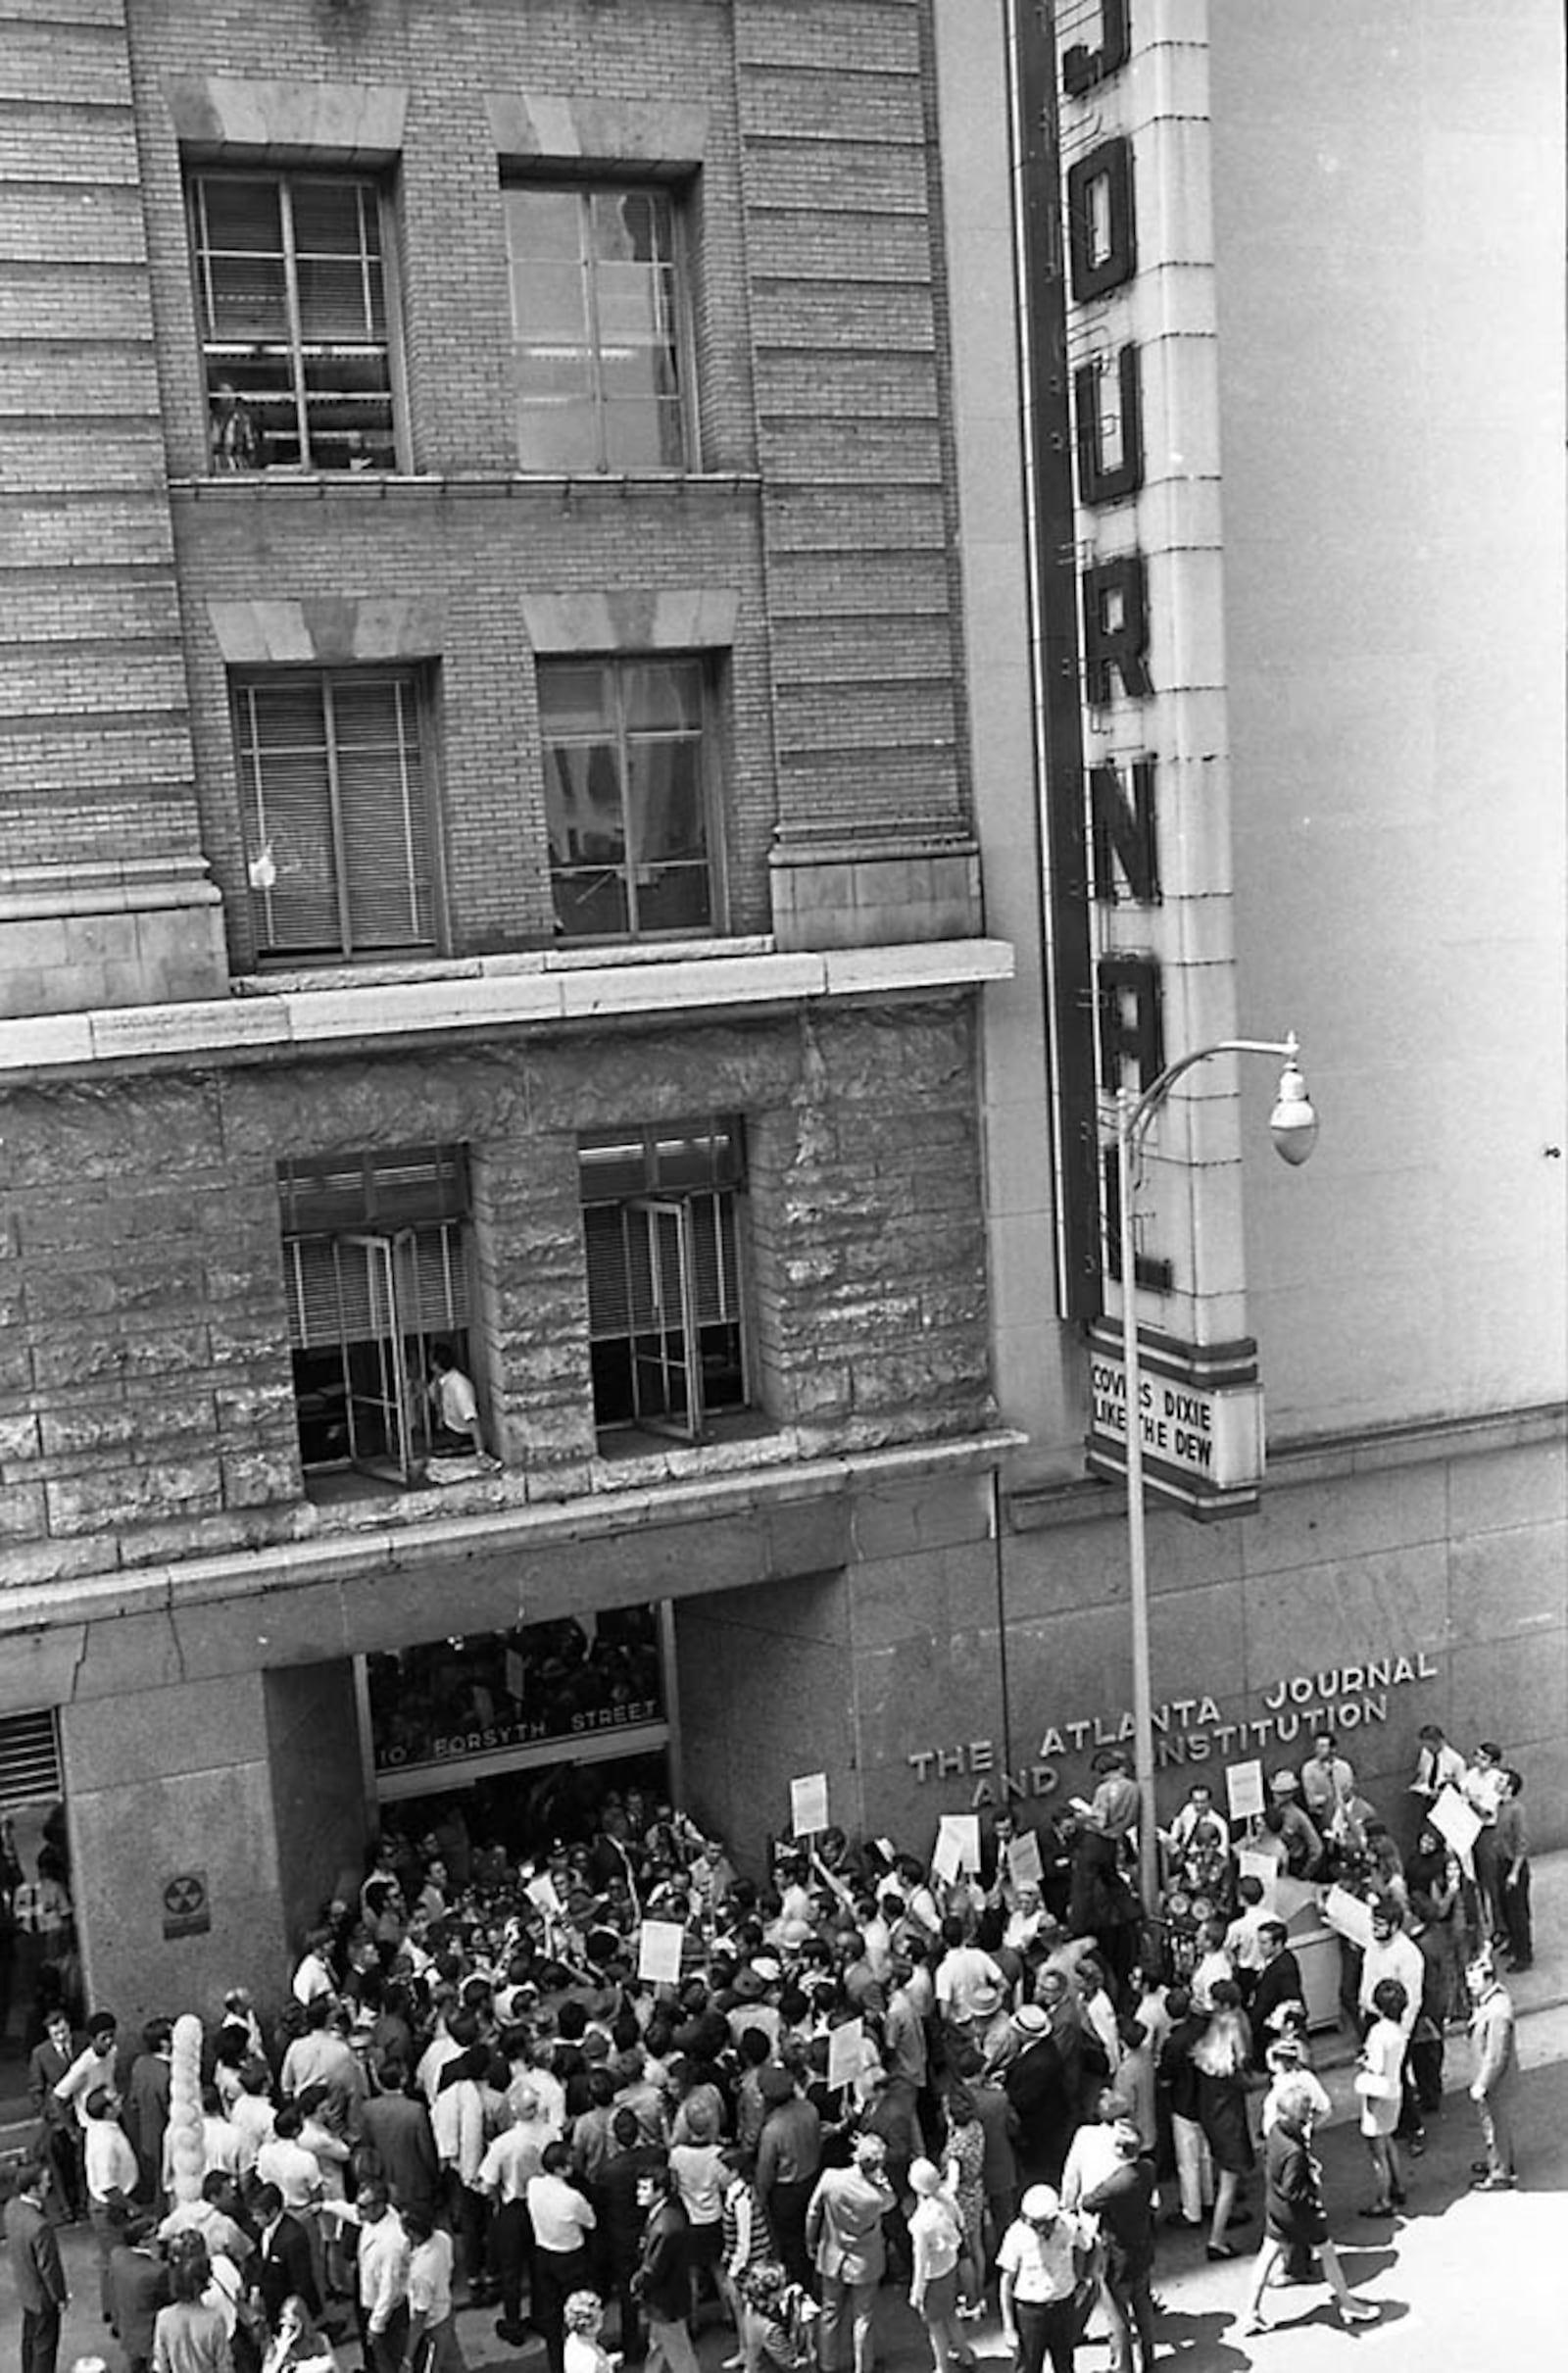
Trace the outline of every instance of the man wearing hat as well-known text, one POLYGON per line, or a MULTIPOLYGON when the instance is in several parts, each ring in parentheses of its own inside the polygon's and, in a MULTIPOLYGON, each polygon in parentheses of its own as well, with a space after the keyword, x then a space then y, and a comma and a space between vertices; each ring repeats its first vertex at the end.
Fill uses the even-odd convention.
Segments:
POLYGON ((1062 2057, 1051 2031, 1050 2014, 1039 2003, 1025 2003, 1014 2013, 1012 2023, 1019 2040, 1019 2051, 1006 2064, 1002 2083, 1018 2123, 1015 2148, 1020 2177, 1027 2184, 1038 2182, 1047 2175, 1059 2176, 1070 2135, 1071 2114, 1062 2057))
POLYGON ((1055 2190, 1038 2182, 1024 2192, 1019 2215, 1003 2239, 997 2259, 1003 2339, 1014 2354, 1020 2373, 1041 2373, 1048 2354, 1053 2373, 1073 2373, 1076 2335, 1080 2321, 1078 2293, 1086 2280, 1088 2242, 1077 2218, 1062 2209, 1055 2190))

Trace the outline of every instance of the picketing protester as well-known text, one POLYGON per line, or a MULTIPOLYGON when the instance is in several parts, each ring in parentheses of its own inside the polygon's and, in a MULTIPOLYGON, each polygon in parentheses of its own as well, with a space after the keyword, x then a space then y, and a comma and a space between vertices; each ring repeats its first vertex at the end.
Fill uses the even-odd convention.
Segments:
MULTIPOLYGON (((1136 1866, 1139 1789, 1119 1752, 1102 1757, 1093 1797, 1033 1827, 1020 1806, 975 1822, 972 1847, 923 1859, 890 1839, 786 1838, 756 1876, 685 1815, 641 1789, 597 1785, 523 1862, 450 1808, 423 1834, 388 1828, 365 1872, 312 1917, 285 1984, 241 1972, 204 2028, 181 2160, 172 2114, 172 2018, 149 2019, 132 2053, 102 2010, 79 2033, 55 2005, 40 2008, 30 2069, 39 2155, 6 2213, 14 2264, 30 2263, 38 2373, 49 2373, 50 2271, 37 2227, 85 2209, 99 2242, 105 2300, 131 2373, 155 2373, 161 2316, 170 2373, 286 2373, 327 2360, 357 2321, 366 2373, 463 2373, 463 2319, 488 2307, 507 2348, 542 2340, 548 2373, 607 2373, 608 2348, 693 2373, 698 2316, 733 2323, 726 2373, 870 2371, 883 2274, 906 2283, 939 2373, 969 2364, 969 2325, 990 2306, 1030 2373, 1071 2364, 1091 2300, 1102 2300, 1118 2373, 1150 2361, 1159 2316, 1152 2286, 1156 2225, 1230 2259, 1261 2125, 1267 2231, 1254 2313, 1276 2259, 1310 2243, 1349 2321, 1309 2145, 1325 2098, 1306 2067, 1305 1975, 1290 1941, 1322 1903, 1307 1866, 1365 1904, 1365 1952, 1346 1945, 1346 1998, 1364 2026, 1361 2113, 1380 2216, 1399 2206, 1421 2116, 1441 2100, 1444 2029, 1482 1899, 1439 1826, 1445 1790, 1491 1804, 1491 1845, 1480 1857, 1517 1969, 1532 1957, 1521 1779, 1489 1746, 1467 1766, 1441 1738, 1422 1742, 1422 1834, 1405 1866, 1334 1736, 1321 1733, 1302 1771, 1271 1774, 1258 1820, 1230 1822, 1200 1780, 1163 1838, 1159 1921, 1144 1920, 1136 1866), (645 1974, 646 1923, 678 1932, 679 1955, 645 1974)), ((1469 1976, 1473 2099, 1488 2144, 1477 2186, 1513 2188, 1514 2014, 1490 1952, 1469 1976)))

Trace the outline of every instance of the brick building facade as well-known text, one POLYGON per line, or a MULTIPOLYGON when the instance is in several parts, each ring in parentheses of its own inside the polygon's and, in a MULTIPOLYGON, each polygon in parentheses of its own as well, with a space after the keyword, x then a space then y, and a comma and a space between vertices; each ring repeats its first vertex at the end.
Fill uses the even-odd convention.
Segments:
POLYGON ((300 1919, 361 1854, 378 1782, 366 1660, 465 1635, 510 1642, 657 1603, 662 1675, 621 1744, 755 1846, 802 1759, 853 1764, 855 1716, 816 1656, 926 1490, 984 1498, 1003 1441, 989 1388, 976 1000, 1010 960, 981 932, 953 561, 928 24, 913 0, 827 6, 290 0, 272 15, 137 0, 4 0, 5 782, 0 912, 5 1094, 4 1692, 25 1726, 52 1709, 90 1982, 124 2004, 159 1995, 173 1951, 198 1990, 244 1964, 276 1974, 300 1919), (422 1362, 439 1336, 473 1376, 492 1471, 429 1466, 422 1362), (733 1719, 755 1656, 781 1706, 808 1672, 813 1701, 762 1740, 733 1719), (172 1943, 163 1887, 203 1872, 211 1927, 172 1943), (767 1634, 800 1642, 783 1682, 767 1634), (695 1649, 670 1608, 703 1606, 695 1649))
MULTIPOLYGON (((1494 681, 1541 685, 1563 612, 1560 559, 1518 484, 1560 480, 1560 442, 1519 391, 1562 382, 1542 260, 1557 213, 1453 164, 1478 72, 1444 0, 1409 0, 1425 108, 1398 188, 1466 187, 1466 220, 1410 239, 1376 284, 1401 373, 1373 469, 1350 470, 1337 363, 1359 328, 1330 257, 1370 204, 1387 144, 1338 10, 1314 14, 1309 231, 1279 218, 1269 160, 1304 85, 1284 0, 284 0, 265 15, 204 0, 0 0, 0 1779, 29 1852, 66 1834, 90 1985, 127 2017, 282 1972, 300 1925, 385 1816, 560 1819, 618 1775, 672 1792, 754 1854, 812 1770, 846 1827, 927 1834, 938 1811, 1070 1792, 1126 1720, 1123 1499, 1085 1471, 1102 1313, 1117 1313, 1097 1165, 1136 1024, 1118 983, 1161 971, 1170 1052, 1236 1029, 1301 1029, 1327 1128, 1310 1173, 1282 1185, 1252 1149, 1247 1084, 1221 1077, 1156 1148, 1139 1309, 1151 1331, 1265 1381, 1274 1438, 1257 1508, 1223 1524, 1152 1524, 1161 1791, 1332 1722, 1377 1794, 1398 1803, 1420 1719, 1505 1738, 1549 1804, 1568 1740, 1561 1169, 1561 707, 1534 687, 1497 726, 1494 681), (1508 247, 1487 313, 1530 470, 1478 510, 1462 470, 1414 509, 1394 417, 1463 455, 1463 389, 1429 367, 1459 258, 1478 282, 1508 247), (1122 338, 1150 358, 1148 482, 1128 501, 1073 484, 1070 395, 1122 338), (1158 768, 1163 890, 1092 873, 1084 781, 1148 755, 1158 768), (1149 667, 1092 700, 1076 574, 1134 563, 1154 590, 1149 667), (1113 277, 1068 199, 1092 139, 1120 139, 1141 231, 1128 285, 1073 294, 1063 256, 1113 277), (1405 983, 1444 1017, 1442 1147, 1415 1144, 1405 983), (475 1383, 486 1467, 432 1440, 427 1364, 444 1342, 475 1383), (1481 811, 1534 853, 1511 904, 1478 902, 1481 811), (1425 570, 1428 532, 1463 564, 1465 598, 1425 570), (1468 807, 1433 760, 1452 747, 1487 799, 1468 807), (1359 571, 1383 605, 1341 629, 1359 571), (1065 947, 1105 971, 1063 995, 1065 947), (1467 1223, 1502 1211, 1482 1262, 1467 1223), (1451 1117, 1479 1094, 1492 1140, 1451 1117)), ((1546 28, 1482 64, 1513 169, 1550 157, 1546 28)))

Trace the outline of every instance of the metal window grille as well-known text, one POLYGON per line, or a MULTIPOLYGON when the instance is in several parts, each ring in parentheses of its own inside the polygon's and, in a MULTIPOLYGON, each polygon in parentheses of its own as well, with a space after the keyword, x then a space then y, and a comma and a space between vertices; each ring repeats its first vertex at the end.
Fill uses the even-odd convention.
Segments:
POLYGON ((238 683, 234 693, 236 747, 258 953, 263 956, 351 959, 435 944, 433 835, 421 736, 419 686, 414 672, 278 672, 238 683))
POLYGON ((338 175, 222 173, 194 175, 189 190, 192 242, 207 386, 213 409, 212 465, 215 470, 281 467, 318 470, 390 469, 397 466, 382 196, 374 181, 338 175), (249 427, 242 444, 222 434, 228 395, 233 395, 249 427))

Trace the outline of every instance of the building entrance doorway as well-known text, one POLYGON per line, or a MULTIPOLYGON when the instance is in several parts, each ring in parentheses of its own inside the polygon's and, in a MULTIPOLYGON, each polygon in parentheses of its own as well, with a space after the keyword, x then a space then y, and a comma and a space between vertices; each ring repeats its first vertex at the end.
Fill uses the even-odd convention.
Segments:
POLYGON ((666 1608, 642 1606, 442 1640, 366 1657, 362 1665, 363 1717, 369 1784, 382 1827, 417 1844, 433 1836, 459 1884, 472 1854, 498 1848, 513 1864, 596 1835, 610 1798, 642 1800, 649 1811, 677 1798, 678 1773, 666 1608))
POLYGON ((527 1864, 557 1848, 589 1843, 602 1832, 608 1813, 641 1800, 651 1821, 658 1805, 669 1802, 667 1754, 616 1755, 587 1762, 557 1760, 476 1780, 458 1781, 432 1793, 382 1801, 382 1834, 398 1834, 418 1849, 431 1843, 456 1879, 489 1850, 499 1852, 510 1865, 527 1864))

